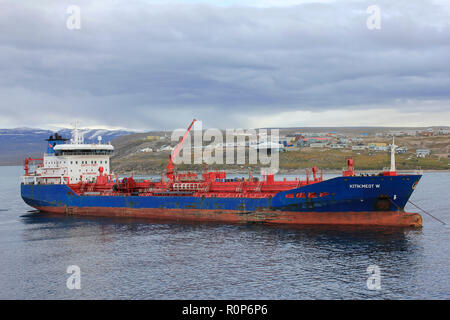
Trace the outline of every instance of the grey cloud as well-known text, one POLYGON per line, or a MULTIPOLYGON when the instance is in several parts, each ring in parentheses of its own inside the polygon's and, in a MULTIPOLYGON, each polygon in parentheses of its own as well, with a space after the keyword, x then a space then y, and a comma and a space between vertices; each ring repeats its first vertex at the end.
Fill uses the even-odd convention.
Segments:
MULTIPOLYGON (((2 71, 0 82, 1 111, 0 126, 44 126, 52 122, 63 122, 76 117, 85 123, 148 129, 183 127, 195 116, 201 118, 207 126, 247 126, 246 117, 250 115, 267 115, 281 111, 351 109, 367 106, 380 108, 404 100, 405 111, 415 109, 414 101, 450 99, 449 7, 428 1, 376 1, 382 10, 382 30, 371 31, 366 28, 366 8, 373 3, 362 1, 351 1, 328 4, 308 4, 279 8, 219 7, 201 4, 191 5, 153 5, 137 0, 119 2, 99 1, 76 1, 82 11, 82 30, 72 31, 65 28, 69 2, 47 0, 34 4, 27 1, 6 1, 0 3, 0 67, 2 71)), ((444 102, 440 108, 438 103, 427 111, 437 113, 450 107, 444 102)))

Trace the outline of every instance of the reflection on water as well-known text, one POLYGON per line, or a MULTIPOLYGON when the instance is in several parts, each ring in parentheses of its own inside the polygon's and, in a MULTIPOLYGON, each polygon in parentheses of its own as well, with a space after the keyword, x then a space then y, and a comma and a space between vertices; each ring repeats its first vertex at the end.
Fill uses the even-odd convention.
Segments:
MULTIPOLYGON (((422 234, 421 230, 389 228, 333 227, 278 227, 258 225, 233 225, 182 223, 152 223, 137 219, 84 218, 31 214, 20 217, 30 227, 21 235, 24 242, 40 242, 39 249, 46 253, 53 252, 53 260, 76 261, 82 269, 87 268, 103 281, 121 279, 129 291, 119 290, 115 292, 118 296, 105 294, 107 298, 126 297, 133 294, 140 298, 175 298, 179 297, 194 298, 297 298, 350 298, 356 295, 360 297, 386 298, 385 294, 369 291, 366 287, 366 267, 375 264, 395 275, 396 284, 403 279, 408 279, 422 255, 419 239, 422 234), (154 290, 153 294, 148 296, 142 293, 147 292, 149 283, 154 290), (108 274, 105 280, 101 270, 108 274)), ((99 294, 94 289, 91 294, 99 294)))
MULTIPOLYGON (((448 274, 450 232, 448 226, 443 226, 424 216, 424 229, 348 227, 279 226, 182 223, 159 223, 140 219, 71 217, 37 213, 26 206, 17 194, 18 188, 0 186, 1 201, 8 210, 0 214, 0 244, 2 255, 0 262, 0 298, 19 298, 160 299, 348 299, 449 298, 450 284, 448 274), (68 290, 65 285, 68 275, 65 268, 70 265, 79 265, 82 275, 81 290, 68 290), (367 289, 368 265, 379 265, 381 272, 381 290, 373 291, 367 289)), ((434 196, 433 188, 443 188, 442 175, 425 175, 416 191, 421 195, 415 201, 443 220, 448 220, 449 199, 429 199, 434 196)), ((3 174, 13 180, 15 169, 0 168, 3 174)))

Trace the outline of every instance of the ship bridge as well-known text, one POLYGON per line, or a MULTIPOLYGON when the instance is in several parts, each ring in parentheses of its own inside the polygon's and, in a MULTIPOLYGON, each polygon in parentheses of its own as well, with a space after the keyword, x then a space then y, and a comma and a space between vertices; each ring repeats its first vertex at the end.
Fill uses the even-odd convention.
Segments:
POLYGON ((54 147, 55 156, 74 155, 112 155, 114 151, 114 147, 109 144, 61 144, 54 147))
POLYGON ((106 175, 111 175, 109 160, 114 151, 114 147, 109 143, 102 143, 102 138, 98 136, 98 143, 84 143, 83 133, 78 130, 76 122, 75 127, 72 133, 72 137, 69 142, 57 134, 47 139, 47 150, 42 159, 25 159, 25 172, 24 181, 31 181, 31 183, 50 184, 69 184, 85 182, 95 182, 100 172, 106 175), (30 160, 38 160, 43 161, 37 167, 34 172, 29 172, 28 163, 30 160))

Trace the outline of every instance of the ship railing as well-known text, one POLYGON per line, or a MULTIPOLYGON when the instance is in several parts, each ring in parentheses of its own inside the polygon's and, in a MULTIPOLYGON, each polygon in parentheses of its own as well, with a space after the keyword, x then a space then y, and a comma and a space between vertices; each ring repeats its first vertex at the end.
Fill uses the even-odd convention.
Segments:
POLYGON ((101 192, 97 191, 86 191, 81 195, 86 196, 97 196, 101 195, 101 192))
POLYGON ((397 173, 401 175, 423 175, 423 170, 418 169, 416 170, 410 169, 412 170, 397 170, 397 173))
POLYGON ((203 187, 201 184, 197 183, 173 183, 172 188, 175 190, 197 190, 203 187))
POLYGON ((25 184, 37 184, 37 176, 22 176, 22 183, 25 184))

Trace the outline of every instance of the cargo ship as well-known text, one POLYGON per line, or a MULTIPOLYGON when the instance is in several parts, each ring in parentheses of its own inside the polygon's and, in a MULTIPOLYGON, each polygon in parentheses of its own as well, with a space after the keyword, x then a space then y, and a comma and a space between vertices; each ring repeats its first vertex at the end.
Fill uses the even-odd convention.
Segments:
POLYGON ((70 140, 56 134, 49 137, 43 158, 37 159, 26 158, 24 164, 25 173, 22 178, 21 196, 28 205, 42 212, 70 215, 149 218, 153 220, 234 223, 253 223, 295 225, 345 225, 419 227, 423 224, 420 214, 405 212, 404 208, 420 179, 420 174, 399 174, 395 167, 395 144, 391 148, 391 167, 372 174, 357 174, 354 167, 354 160, 349 158, 341 176, 325 179, 315 166, 311 170, 311 177, 307 169, 306 179, 276 180, 274 174, 265 174, 260 177, 253 177, 251 173, 246 178, 229 178, 225 171, 207 171, 205 167, 201 175, 193 172, 178 173, 175 169, 174 160, 177 156, 194 123, 195 118, 169 157, 166 172, 157 179, 136 179, 132 176, 119 178, 110 171, 110 160, 115 148, 109 143, 103 143, 100 136, 97 143, 85 143, 82 135, 75 126, 70 140))

